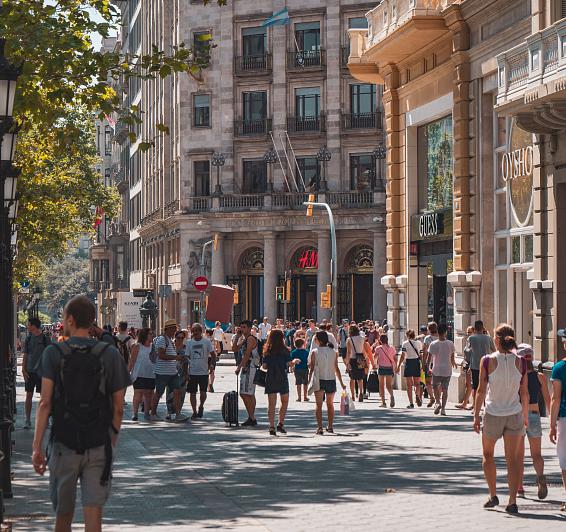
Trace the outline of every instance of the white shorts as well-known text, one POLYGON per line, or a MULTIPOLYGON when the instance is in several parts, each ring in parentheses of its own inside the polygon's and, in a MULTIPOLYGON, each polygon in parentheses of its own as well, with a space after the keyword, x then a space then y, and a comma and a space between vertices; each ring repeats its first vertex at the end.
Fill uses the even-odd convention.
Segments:
POLYGON ((566 418, 559 418, 557 425, 557 443, 556 448, 560 467, 562 471, 566 471, 566 418))
POLYGON ((255 386, 254 381, 256 371, 256 367, 254 365, 249 365, 251 366, 244 371, 243 369, 240 374, 240 395, 255 395, 256 384, 255 386))

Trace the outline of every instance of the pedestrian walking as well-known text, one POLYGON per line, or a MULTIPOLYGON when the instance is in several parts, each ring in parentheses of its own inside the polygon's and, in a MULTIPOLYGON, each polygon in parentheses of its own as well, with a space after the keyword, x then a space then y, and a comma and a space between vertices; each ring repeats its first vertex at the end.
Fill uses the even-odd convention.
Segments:
POLYGON ((156 354, 153 348, 153 332, 149 327, 139 330, 137 342, 132 347, 128 368, 130 372, 131 380, 133 384, 134 392, 132 407, 133 411, 132 421, 138 421, 138 412, 140 404, 143 400, 145 420, 149 420, 155 384, 154 359, 153 354, 156 354))
POLYGON ((369 366, 364 351, 368 345, 363 337, 360 336, 360 331, 357 325, 350 325, 349 330, 349 337, 346 342, 347 350, 347 368, 350 378, 350 389, 353 399, 355 396, 356 384, 359 390, 358 401, 363 403, 363 382, 365 375, 365 369, 369 366))
POLYGON ((432 382, 436 406, 434 412, 436 415, 440 414, 446 416, 446 407, 448 396, 448 391, 452 373, 452 368, 456 368, 455 357, 455 347, 452 341, 447 338, 448 327, 444 324, 439 324, 437 328, 438 335, 438 339, 430 343, 428 350, 431 356, 432 366, 432 382))
POLYGON ((115 347, 90 337, 89 330, 95 318, 95 307, 87 296, 76 296, 69 301, 64 309, 62 319, 68 341, 49 345, 42 354, 40 372, 42 379, 42 392, 36 418, 36 425, 32 449, 32 464, 38 474, 43 475, 49 465, 51 501, 56 514, 55 531, 71 530, 75 507, 77 482, 80 477, 84 521, 86 530, 101 531, 103 507, 110 494, 112 462, 122 422, 126 387, 130 384, 130 377, 123 359, 115 347), (48 454, 43 451, 43 441, 50 415, 53 419, 48 454))
POLYGON ((268 407, 269 435, 276 436, 278 432, 285 434, 284 422, 288 406, 289 394, 288 368, 294 364, 290 351, 285 344, 284 333, 278 329, 271 329, 264 348, 263 357, 263 369, 267 371, 265 382, 265 392, 268 396, 268 407), (277 396, 280 395, 281 405, 279 410, 278 423, 275 428, 275 411, 277 404, 277 396))
POLYGON ((128 323, 125 321, 120 321, 118 325, 118 332, 115 336, 116 346, 120 352, 125 362, 128 366, 131 354, 131 350, 134 344, 134 340, 132 338, 128 333, 128 323))
POLYGON ((273 326, 268 322, 268 317, 264 317, 262 323, 259 324, 258 329, 258 349, 261 355, 263 353, 263 349, 266 342, 269 334, 273 326))
POLYGON ((432 383, 432 375, 431 368, 432 360, 428 348, 432 342, 438 339, 438 326, 436 322, 433 321, 428 323, 427 328, 428 334, 424 337, 423 344, 423 361, 425 381, 425 385, 429 400, 427 407, 434 407, 435 401, 432 383))
MULTIPOLYGON (((554 365, 551 376, 552 388, 552 392, 550 420, 550 439, 553 444, 556 444, 558 458, 561 471, 564 488, 566 492, 566 356, 554 365)), ((563 349, 566 350, 566 329, 560 329, 557 336, 562 340, 563 349)), ((566 501, 561 506, 560 510, 566 512, 566 501)))
POLYGON ((520 473, 523 466, 518 459, 520 446, 528 421, 529 396, 528 381, 524 376, 526 372, 526 366, 521 358, 516 355, 517 346, 513 328, 506 324, 502 324, 497 327, 495 334, 495 342, 496 350, 493 354, 483 357, 480 367, 480 379, 475 401, 474 416, 474 430, 479 434, 482 430, 483 470, 489 490, 489 497, 483 508, 492 508, 499 505, 496 488, 496 467, 494 459, 495 443, 503 436, 509 488, 509 499, 506 512, 514 514, 518 513, 516 498, 519 485, 520 473), (485 399, 485 412, 482 424, 480 412, 485 399))
POLYGON ((51 338, 42 332, 40 319, 33 317, 28 320, 27 328, 29 332, 24 341, 22 367, 22 372, 24 379, 26 396, 24 406, 25 418, 24 429, 31 429, 31 416, 33 397, 35 391, 40 395, 42 380, 39 373, 42 353, 46 347, 52 343, 51 338))
POLYGON ((248 419, 241 425, 245 427, 251 426, 254 427, 258 425, 255 415, 256 401, 255 394, 256 384, 254 383, 255 375, 260 363, 260 357, 257 340, 252 333, 252 322, 245 320, 240 323, 240 328, 242 335, 239 341, 233 343, 233 348, 237 354, 236 359, 237 366, 235 371, 236 375, 240 375, 240 395, 243 401, 248 414, 248 419))
POLYGON ((338 355, 335 349, 334 345, 329 345, 327 331, 320 331, 316 333, 318 345, 312 352, 310 356, 309 369, 309 380, 312 384, 309 393, 314 393, 316 401, 316 413, 317 429, 316 434, 320 435, 324 435, 322 409, 323 403, 326 399, 328 421, 326 429, 328 433, 333 433, 334 407, 334 397, 336 390, 336 377, 339 381, 344 391, 346 389, 338 365, 338 355))
POLYGON ((155 339, 154 344, 158 354, 155 367, 156 388, 152 404, 151 419, 155 421, 161 420, 157 414, 157 407, 161 398, 167 387, 173 392, 174 400, 174 421, 179 422, 186 421, 187 417, 181 414, 181 397, 183 384, 179 378, 177 362, 183 362, 183 356, 177 353, 174 343, 174 339, 178 326, 175 319, 170 319, 165 321, 163 334, 155 339))
POLYGON ((393 390, 393 376, 397 373, 398 369, 396 358, 396 352, 394 347, 388 344, 388 336, 384 334, 379 337, 379 343, 374 350, 374 360, 378 370, 379 384, 381 399, 381 407, 386 407, 385 388, 389 392, 390 398, 390 407, 392 408, 396 405, 393 390))
POLYGON ((340 357, 341 357, 343 362, 346 364, 347 349, 346 345, 348 334, 349 323, 347 319, 343 319, 337 333, 338 337, 338 345, 340 357))
POLYGON ((414 329, 408 329, 406 332, 406 341, 402 343, 401 354, 401 358, 399 362, 400 368, 405 362, 404 371, 404 376, 406 380, 406 385, 409 402, 408 408, 414 408, 413 395, 413 390, 416 403, 420 407, 422 404, 420 380, 421 376, 421 367, 422 343, 414 337, 416 336, 414 329))
MULTIPOLYGON (((455 408, 460 409, 468 410, 473 408, 474 406, 468 407, 468 404, 472 395, 472 381, 470 365, 471 355, 471 349, 468 344, 468 340, 471 335, 474 334, 474 327, 468 326, 466 332, 466 342, 464 350, 464 359, 461 364, 462 372, 465 376, 465 390, 463 400, 459 403, 455 405, 455 408)), ((473 398, 472 400, 472 406, 473 404, 473 398)))
MULTIPOLYGON (((527 344, 522 344, 518 346, 517 355, 523 358, 526 363, 526 376, 529 395, 528 418, 528 424, 526 428, 526 433, 529 443, 530 453, 536 474, 537 490, 537 495, 539 499, 545 499, 548 493, 548 489, 544 472, 544 461, 541 453, 542 435, 540 404, 541 395, 547 412, 550 411, 550 396, 547 383, 546 378, 543 374, 536 371, 533 365, 533 350, 531 346, 527 344)), ((525 493, 523 484, 524 466, 521 470, 518 491, 518 495, 524 497, 525 493)), ((524 464, 525 446, 525 438, 523 437, 520 443, 520 449, 519 454, 521 463, 524 464)))
POLYGON ((304 401, 310 401, 307 394, 308 390, 308 364, 309 352, 304 347, 305 340, 299 337, 295 342, 295 347, 291 353, 291 357, 295 360, 298 360, 294 367, 295 383, 297 391, 297 401, 301 402, 301 390, 304 401))
POLYGON ((210 339, 203 336, 203 327, 198 323, 194 323, 191 328, 191 338, 186 345, 186 354, 188 361, 188 377, 187 391, 190 395, 190 401, 193 413, 190 419, 195 420, 203 417, 204 407, 207 397, 207 391, 209 384, 209 357, 217 357, 214 348, 210 339), (200 391, 198 410, 197 407, 197 391, 200 391))

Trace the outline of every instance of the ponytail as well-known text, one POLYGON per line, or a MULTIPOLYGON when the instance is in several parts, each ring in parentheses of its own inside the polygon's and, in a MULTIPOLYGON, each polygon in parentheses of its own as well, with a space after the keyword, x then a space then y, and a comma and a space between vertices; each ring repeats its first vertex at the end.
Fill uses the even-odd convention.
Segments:
POLYGON ((515 333, 512 327, 507 324, 500 324, 495 331, 495 335, 499 343, 502 350, 506 352, 510 352, 517 349, 517 344, 515 338, 515 333))

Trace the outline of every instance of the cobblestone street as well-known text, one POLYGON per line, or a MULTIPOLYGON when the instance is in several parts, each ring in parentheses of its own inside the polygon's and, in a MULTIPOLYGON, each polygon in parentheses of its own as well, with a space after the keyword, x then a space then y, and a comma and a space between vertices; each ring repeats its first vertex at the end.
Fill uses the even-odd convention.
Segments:
MULTIPOLYGON (((527 500, 519 500, 520 516, 505 515, 506 492, 501 475, 500 507, 492 512, 481 509, 487 495, 481 470, 480 438, 471 431, 471 414, 449 408, 447 418, 435 417, 431 409, 407 410, 405 393, 396 392, 398 406, 393 410, 378 409, 377 397, 356 406, 356 412, 348 417, 337 417, 335 435, 315 436, 314 403, 298 403, 292 386, 286 436, 270 437, 267 431, 266 398, 258 393, 258 419, 261 427, 250 429, 225 427, 220 414, 221 395, 236 385, 232 366, 219 366, 215 393, 209 395, 203 420, 182 424, 124 422, 115 469, 113 494, 105 510, 105 530, 199 530, 217 528, 255 531, 260 530, 405 530, 416 527, 420 530, 565 530, 566 516, 559 512, 559 501, 564 499, 555 453, 547 437, 547 419, 543 447, 550 489, 546 502, 537 501, 533 469, 528 460, 526 480, 527 500)), ((14 522, 14 530, 45 530, 52 527, 47 478, 36 477, 30 463, 32 431, 24 431, 19 423, 16 435, 14 499, 7 501, 7 520, 14 522)), ((498 471, 503 474, 502 447, 498 447, 498 471)), ((130 418, 131 388, 129 392, 126 420, 130 418)), ((240 422, 245 419, 240 400, 240 422)), ((17 389, 23 400, 23 385, 17 389)))

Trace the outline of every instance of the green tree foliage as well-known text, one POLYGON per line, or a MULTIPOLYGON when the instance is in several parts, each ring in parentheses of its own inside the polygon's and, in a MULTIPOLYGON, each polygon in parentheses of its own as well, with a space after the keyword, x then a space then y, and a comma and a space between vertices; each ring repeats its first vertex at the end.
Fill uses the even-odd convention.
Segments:
POLYGON ((58 261, 51 262, 45 272, 43 283, 43 292, 42 299, 47 305, 50 315, 54 317, 57 316, 58 311, 62 309, 69 300, 76 295, 85 294, 88 292, 89 275, 89 260, 72 255, 68 255, 58 261))
POLYGON ((101 206, 110 217, 116 213, 118 198, 114 189, 105 186, 102 177, 96 170, 95 166, 99 160, 93 140, 94 130, 92 114, 76 108, 67 114, 66 119, 60 119, 48 132, 35 125, 26 129, 19 137, 16 164, 21 170, 18 186, 21 195, 18 219, 18 253, 15 263, 15 279, 27 278, 31 280, 38 280, 46 262, 53 258, 61 258, 68 252, 70 243, 75 243, 82 235, 92 232, 94 217, 92 205, 101 206), (69 142, 60 141, 69 137, 69 142))

